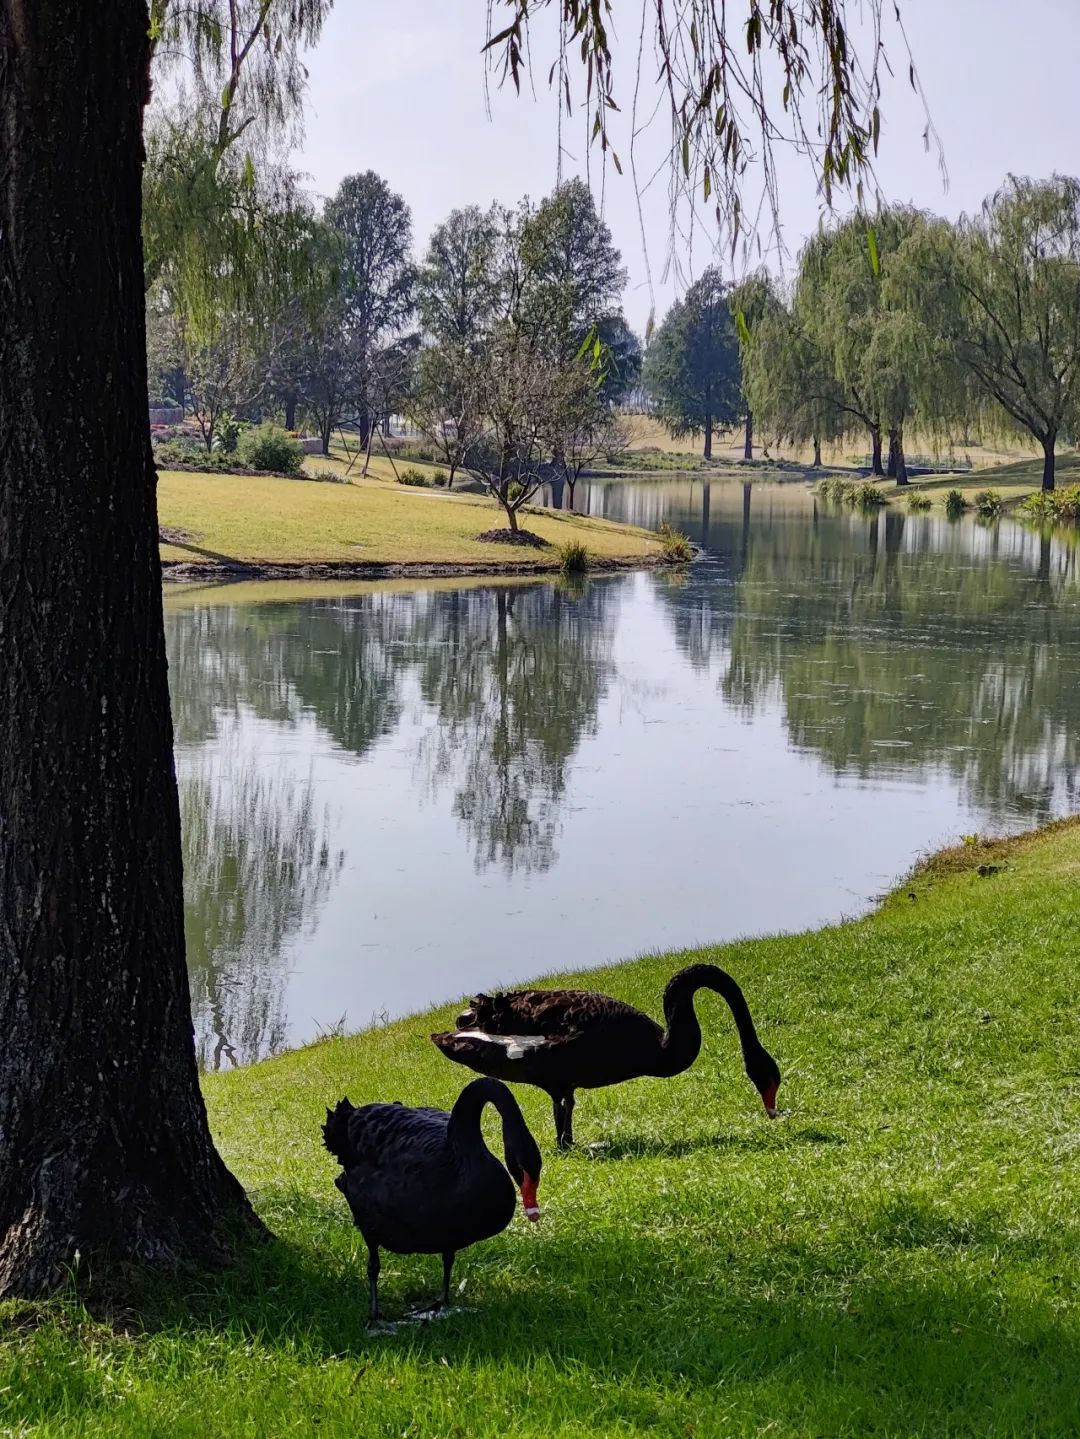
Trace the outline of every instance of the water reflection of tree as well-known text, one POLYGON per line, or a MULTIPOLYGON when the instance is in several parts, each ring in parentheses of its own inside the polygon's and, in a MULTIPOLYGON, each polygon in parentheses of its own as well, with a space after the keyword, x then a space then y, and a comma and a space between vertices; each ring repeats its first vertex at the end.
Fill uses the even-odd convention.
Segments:
POLYGON ((287 942, 313 920, 342 864, 342 854, 330 851, 329 816, 316 808, 311 781, 298 782, 283 770, 269 771, 255 760, 231 754, 226 779, 218 769, 196 759, 181 764, 180 789, 185 871, 185 918, 193 1013, 200 1066, 210 1069, 249 1062, 283 1048, 286 1035, 283 958, 287 942))
POLYGON ((221 605, 168 612, 168 630, 174 714, 180 757, 189 958, 200 1062, 211 1068, 272 1052, 285 1041, 282 958, 290 938, 315 917, 343 860, 329 851, 328 818, 316 812, 311 784, 296 785, 284 770, 267 770, 242 747, 242 726, 256 718, 291 727, 313 722, 337 747, 360 757, 399 725, 412 684, 433 716, 419 753, 429 786, 453 788, 453 807, 479 868, 499 863, 507 872, 545 870, 552 864, 569 764, 584 735, 595 731, 598 707, 610 681, 614 583, 591 584, 576 598, 551 585, 401 593, 375 592, 346 599, 246 606, 221 605))
POLYGON ((867 777, 889 772, 946 770, 958 780, 971 803, 995 813, 1007 812, 1036 820, 1075 800, 1080 748, 1080 688, 1075 679, 1080 652, 1076 550, 1014 527, 953 526, 889 511, 872 519, 819 512, 816 523, 762 525, 751 529, 746 557, 738 564, 741 534, 728 558, 740 579, 731 589, 705 581, 680 594, 665 593, 679 643, 694 664, 721 664, 724 698, 748 713, 765 702, 780 702, 793 743, 820 756, 837 773, 867 777))
POLYGON ((413 638, 422 695, 438 716, 421 745, 421 762, 431 789, 450 783, 455 787, 454 812, 471 840, 477 870, 498 862, 507 872, 545 870, 554 863, 560 801, 565 791, 569 763, 584 734, 595 732, 597 711, 612 675, 612 585, 594 584, 575 597, 554 586, 514 588, 504 586, 432 596, 417 620, 413 638))

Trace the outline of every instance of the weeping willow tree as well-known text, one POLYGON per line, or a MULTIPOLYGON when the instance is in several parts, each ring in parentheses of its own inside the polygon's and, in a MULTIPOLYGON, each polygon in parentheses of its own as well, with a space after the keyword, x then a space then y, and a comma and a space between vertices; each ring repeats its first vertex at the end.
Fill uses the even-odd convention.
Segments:
POLYGON ((144 196, 147 286, 153 285, 169 255, 211 233, 216 216, 228 214, 238 176, 248 176, 282 144, 298 140, 307 75, 302 56, 318 39, 333 0, 151 0, 149 67, 156 94, 144 196), (223 170, 223 162, 236 151, 240 161, 223 170))
MULTIPOLYGON (((760 182, 760 198, 778 233, 779 194, 776 155, 779 147, 794 147, 817 171, 824 200, 831 206, 836 190, 853 190, 860 202, 873 183, 873 166, 880 140, 882 79, 902 59, 911 87, 921 96, 921 87, 904 32, 900 0, 671 0, 646 0, 637 14, 618 0, 488 0, 488 52, 493 70, 520 90, 536 49, 530 37, 531 22, 546 16, 558 25, 548 76, 568 116, 573 113, 575 84, 583 80, 591 138, 620 174, 627 160, 640 196, 638 147, 656 119, 667 122, 673 234, 680 200, 712 204, 717 222, 734 247, 754 230, 762 205, 747 205, 746 184, 760 182), (632 38, 617 45, 613 38, 617 22, 632 38)), ((940 150, 928 111, 923 138, 940 150)))

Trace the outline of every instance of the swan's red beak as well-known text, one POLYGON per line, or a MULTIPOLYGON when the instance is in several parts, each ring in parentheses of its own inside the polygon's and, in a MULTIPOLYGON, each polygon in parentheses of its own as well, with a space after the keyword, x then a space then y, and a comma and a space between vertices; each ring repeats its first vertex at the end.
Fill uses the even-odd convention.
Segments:
POLYGON ((778 1083, 772 1081, 761 1093, 763 1102, 767 1113, 770 1118, 775 1118, 777 1115, 776 1098, 777 1100, 778 1083))
POLYGON ((525 1215, 531 1221, 537 1221, 540 1217, 540 1210, 538 1204, 536 1183, 528 1173, 524 1173, 520 1185, 520 1189, 525 1215))

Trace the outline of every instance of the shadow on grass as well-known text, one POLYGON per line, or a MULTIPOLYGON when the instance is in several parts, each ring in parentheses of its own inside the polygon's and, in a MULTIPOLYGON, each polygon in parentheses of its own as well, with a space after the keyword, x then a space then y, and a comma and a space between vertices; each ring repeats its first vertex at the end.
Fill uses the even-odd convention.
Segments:
MULTIPOLYGON (((614 1161, 645 1158, 679 1158, 706 1151, 748 1153, 775 1151, 776 1137, 772 1129, 763 1128, 755 1134, 731 1134, 703 1135, 685 1139, 666 1139, 650 1136, 619 1136, 592 1142, 580 1142, 575 1150, 591 1161, 614 1161)), ((778 1123, 785 1126, 783 1137, 786 1145, 844 1145, 848 1141, 842 1136, 813 1128, 791 1129, 782 1117, 778 1123)))
POLYGON ((174 537, 167 537, 161 541, 173 548, 187 551, 194 555, 206 560, 210 560, 234 569, 250 569, 251 567, 235 557, 216 552, 194 544, 189 541, 183 541, 174 537))
MULTIPOLYGON (((505 1367, 506 1402, 529 1404, 526 1377, 545 1360, 570 1394, 596 1385, 649 1384, 708 1403, 719 1383, 805 1433, 1080 1433, 1080 1335, 1048 1291, 1048 1255, 1066 1247, 1064 1235, 1040 1235, 1031 1254, 991 1212, 966 1219, 902 1192, 881 1205, 861 1228, 732 1251, 719 1214, 714 1236, 678 1240, 662 1226, 655 1233, 628 1224, 543 1233, 520 1226, 459 1256, 454 1283, 466 1283, 458 1308, 438 1324, 402 1325, 389 1335, 369 1336, 362 1242, 334 1206, 303 1201, 306 1238, 246 1246, 236 1267, 223 1273, 182 1277, 124 1297, 151 1330, 178 1335, 213 1332, 217 1344, 286 1350, 305 1363, 405 1364, 460 1367, 463 1401, 467 1401, 472 1368, 487 1361, 505 1367), (1031 1257, 1042 1260, 1041 1276, 1024 1267, 1031 1257), (833 1430, 826 1415, 840 1413, 845 1421, 833 1430)), ((391 1320, 414 1301, 434 1298, 439 1280, 437 1256, 395 1257, 384 1254, 383 1303, 391 1320)), ((261 1197, 272 1221, 295 1212, 295 1197, 264 1191, 261 1197)))

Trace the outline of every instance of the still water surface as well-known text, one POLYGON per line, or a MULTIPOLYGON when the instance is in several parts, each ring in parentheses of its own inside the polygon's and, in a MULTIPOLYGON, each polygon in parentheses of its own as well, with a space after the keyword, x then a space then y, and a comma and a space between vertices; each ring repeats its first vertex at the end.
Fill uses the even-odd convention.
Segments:
POLYGON ((1025 826, 1080 806, 1080 578, 1075 547, 1005 523, 991 528, 893 512, 869 518, 821 508, 801 486, 671 481, 597 485, 578 493, 579 509, 652 524, 666 517, 701 541, 708 554, 685 575, 631 574, 591 581, 580 593, 549 583, 444 583, 305 587, 250 585, 169 593, 166 612, 185 842, 189 955, 200 1059, 207 1068, 242 1063, 306 1040, 342 1021, 350 1027, 496 984, 667 948, 816 924, 858 912, 925 850, 968 831, 1025 826))

